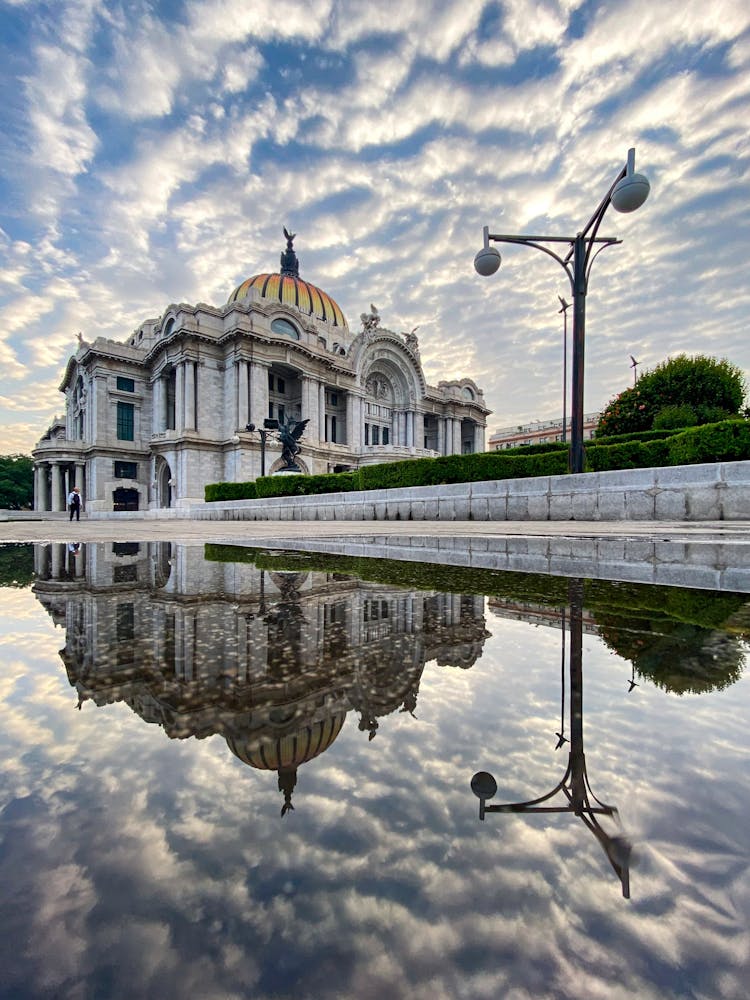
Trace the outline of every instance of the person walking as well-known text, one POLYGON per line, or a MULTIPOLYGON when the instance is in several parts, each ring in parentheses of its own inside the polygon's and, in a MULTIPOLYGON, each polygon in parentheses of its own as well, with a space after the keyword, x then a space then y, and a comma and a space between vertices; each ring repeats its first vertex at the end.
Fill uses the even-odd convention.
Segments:
POLYGON ((80 520, 81 500, 79 487, 74 487, 68 496, 68 506, 70 514, 70 521, 72 521, 75 514, 77 522, 80 520))

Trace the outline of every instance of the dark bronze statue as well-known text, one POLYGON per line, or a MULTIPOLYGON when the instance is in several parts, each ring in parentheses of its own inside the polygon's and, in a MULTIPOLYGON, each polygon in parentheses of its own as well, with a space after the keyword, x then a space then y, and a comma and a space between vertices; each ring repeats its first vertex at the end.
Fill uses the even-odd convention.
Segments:
POLYGON ((282 446, 282 459, 285 464, 282 471, 301 471, 295 461, 295 457, 301 450, 299 443, 309 419, 299 420, 292 417, 286 417, 284 421, 279 421, 278 436, 282 446))

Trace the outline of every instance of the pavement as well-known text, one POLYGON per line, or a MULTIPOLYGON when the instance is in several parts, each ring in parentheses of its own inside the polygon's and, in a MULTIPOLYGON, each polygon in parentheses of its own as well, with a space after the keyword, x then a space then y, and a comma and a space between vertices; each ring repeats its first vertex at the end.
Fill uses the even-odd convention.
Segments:
POLYGON ((266 543, 306 540, 308 546, 315 540, 339 540, 378 536, 439 538, 444 537, 484 538, 527 537, 606 539, 648 539, 677 544, 688 542, 750 544, 750 521, 655 522, 619 521, 433 521, 429 522, 389 521, 217 521, 182 519, 131 520, 125 519, 89 520, 84 516, 80 522, 70 522, 63 518, 0 521, 0 542, 139 541, 221 542, 266 543))

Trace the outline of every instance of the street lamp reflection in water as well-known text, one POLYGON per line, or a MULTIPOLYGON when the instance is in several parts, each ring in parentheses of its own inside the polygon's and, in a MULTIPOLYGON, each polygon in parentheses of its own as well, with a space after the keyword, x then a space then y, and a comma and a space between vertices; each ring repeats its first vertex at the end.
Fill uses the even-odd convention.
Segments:
POLYGON ((485 771, 476 772, 471 780, 471 789, 479 800, 479 819, 483 821, 487 813, 571 813, 577 816, 597 838, 621 883, 623 897, 630 898, 629 868, 632 845, 622 833, 610 834, 601 825, 599 817, 608 817, 620 822, 617 808, 602 802, 593 794, 588 778, 583 743, 583 686, 582 663, 583 609, 583 580, 575 579, 569 582, 570 624, 570 670, 569 675, 570 697, 570 733, 568 763, 563 777, 549 792, 536 798, 519 802, 496 804, 487 804, 497 794, 498 786, 493 775, 485 771), (565 800, 555 805, 549 801, 560 793, 565 800))

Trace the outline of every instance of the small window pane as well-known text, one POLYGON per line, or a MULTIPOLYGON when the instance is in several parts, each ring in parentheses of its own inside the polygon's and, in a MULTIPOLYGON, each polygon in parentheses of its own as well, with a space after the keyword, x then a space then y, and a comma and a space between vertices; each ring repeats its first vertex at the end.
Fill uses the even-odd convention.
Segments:
POLYGON ((117 389, 122 391, 133 392, 135 391, 135 383, 134 379, 121 376, 117 376, 117 389))
POLYGON ((120 478, 137 479, 137 462, 118 461, 114 461, 114 474, 115 478, 120 478))
POLYGON ((134 404, 117 401, 117 438, 120 440, 134 440, 134 404))

